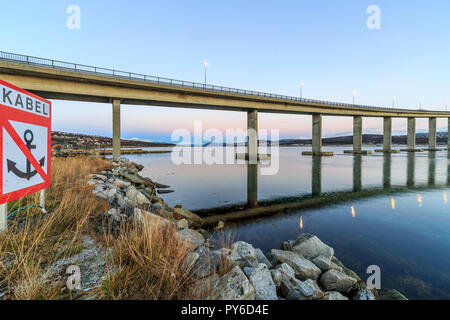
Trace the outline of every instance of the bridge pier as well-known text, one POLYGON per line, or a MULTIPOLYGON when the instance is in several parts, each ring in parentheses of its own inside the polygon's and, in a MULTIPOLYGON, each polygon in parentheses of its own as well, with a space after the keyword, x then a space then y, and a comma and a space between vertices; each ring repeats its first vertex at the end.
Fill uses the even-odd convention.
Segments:
POLYGON ((302 155, 323 156, 332 156, 334 152, 322 152, 322 114, 313 114, 312 117, 312 152, 307 151, 303 152, 302 151, 302 155))
POLYGON ((407 122, 407 149, 403 149, 402 151, 413 152, 422 152, 425 150, 421 149, 416 149, 416 119, 413 117, 408 117, 407 122))
POLYGON ((436 167, 436 152, 431 151, 431 152, 428 153, 429 164, 428 169, 428 184, 429 186, 433 186, 435 185, 436 167))
POLYGON ((437 151, 437 121, 435 117, 431 117, 430 119, 429 117, 429 126, 428 141, 429 147, 428 151, 437 151))
POLYGON ((353 192, 358 192, 362 190, 362 155, 360 154, 355 154, 353 157, 353 192))
POLYGON ((257 163, 258 153, 258 110, 252 110, 247 112, 247 156, 249 163, 253 164, 257 163))
POLYGON ((353 119, 353 150, 345 150, 344 153, 363 154, 368 155, 366 154, 371 154, 372 152, 368 150, 362 150, 363 141, 362 128, 362 116, 354 116, 353 119))
POLYGON ((390 153, 386 153, 385 155, 384 153, 383 164, 383 188, 387 189, 391 187, 391 155, 390 153))
POLYGON ((376 152, 391 153, 398 153, 401 151, 392 149, 392 117, 384 117, 383 120, 383 149, 378 149, 374 151, 376 152))
POLYGON ((313 156, 312 159, 312 185, 311 183, 312 191, 312 196, 315 197, 320 196, 322 192, 321 178, 322 160, 321 156, 313 156))
POLYGON ((120 160, 121 154, 121 129, 120 108, 120 100, 118 99, 113 99, 113 153, 113 159, 116 161, 120 160))
POLYGON ((415 159, 416 155, 413 153, 409 153, 407 157, 407 186, 410 187, 414 187, 415 183, 415 159))

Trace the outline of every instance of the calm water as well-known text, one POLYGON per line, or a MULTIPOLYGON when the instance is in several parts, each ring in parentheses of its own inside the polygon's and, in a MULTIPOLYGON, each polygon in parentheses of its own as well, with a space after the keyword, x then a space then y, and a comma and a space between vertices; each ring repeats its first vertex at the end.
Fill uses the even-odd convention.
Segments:
MULTIPOLYGON (((448 203, 450 161, 447 152, 407 154, 403 153, 386 156, 376 153, 370 156, 355 156, 342 154, 347 147, 324 148, 324 151, 334 151, 336 156, 323 158, 300 156, 301 152, 310 148, 289 147, 281 148, 279 170, 276 175, 268 176, 258 174, 257 181, 249 191, 250 198, 266 201, 289 198, 346 194, 353 191, 364 196, 353 200, 307 210, 298 210, 231 224, 225 231, 232 234, 234 240, 244 240, 265 251, 279 247, 282 241, 295 238, 302 232, 313 233, 335 248, 335 254, 344 264, 355 271, 363 278, 367 278, 365 272, 368 265, 380 265, 382 274, 382 287, 398 289, 410 298, 433 299, 450 299, 450 207, 448 203)), ((191 210, 220 207, 227 205, 247 203, 247 165, 172 165, 170 153, 153 155, 128 155, 129 159, 146 166, 142 173, 161 183, 170 185, 175 192, 161 196, 170 205, 180 204, 191 210)), ((255 170, 254 166, 248 170, 255 170)))

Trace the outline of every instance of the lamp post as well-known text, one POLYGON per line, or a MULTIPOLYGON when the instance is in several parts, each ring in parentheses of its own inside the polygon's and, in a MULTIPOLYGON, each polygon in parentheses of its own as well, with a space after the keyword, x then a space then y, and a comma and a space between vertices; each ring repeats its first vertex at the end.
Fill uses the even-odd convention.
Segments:
POLYGON ((448 105, 448 101, 445 101, 445 110, 447 113, 448 105))
POLYGON ((208 62, 206 59, 204 62, 204 83, 206 87, 207 79, 207 72, 208 62))
POLYGON ((355 91, 352 92, 353 100, 353 106, 355 103, 355 97, 357 94, 357 92, 355 91))
POLYGON ((419 109, 421 112, 422 108, 422 102, 420 99, 419 104, 419 109))
POLYGON ((396 97, 394 96, 393 95, 392 108, 395 108, 395 103, 396 97))
POLYGON ((302 90, 303 92, 304 82, 300 82, 300 96, 301 100, 303 97, 302 90))

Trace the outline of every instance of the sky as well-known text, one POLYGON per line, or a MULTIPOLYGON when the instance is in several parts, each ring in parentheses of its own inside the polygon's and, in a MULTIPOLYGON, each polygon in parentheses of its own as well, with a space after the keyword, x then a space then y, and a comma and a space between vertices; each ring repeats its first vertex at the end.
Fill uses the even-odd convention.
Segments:
MULTIPOLYGON (((450 51, 450 2, 446 0, 420 1, 389 0, 379 1, 352 0, 242 1, 156 1, 18 0, 12 1, 0 0, 0 21, 1 51, 10 52, 133 72, 199 82, 204 82, 204 60, 208 60, 207 83, 294 96, 300 96, 300 83, 304 82, 303 97, 352 103, 352 92, 356 91, 355 102, 359 104, 413 108, 444 110, 450 98, 450 64, 448 59, 450 51), (380 8, 380 29, 369 29, 366 22, 372 16, 365 11, 371 4, 380 8), (67 20, 74 16, 66 11, 71 4, 80 8, 80 29, 67 28, 67 20)), ((194 121, 202 121, 203 129, 214 128, 221 130, 246 127, 246 114, 241 112, 210 111, 149 106, 133 106, 123 105, 122 110, 122 137, 161 141, 170 141, 171 132, 179 128, 192 129, 194 121)), ((53 100, 52 130, 112 136, 112 105, 53 100)), ((259 128, 278 129, 282 138, 306 138, 311 136, 311 117, 304 115, 259 114, 259 128)), ((341 135, 352 132, 352 119, 348 117, 324 117, 323 136, 341 135)), ((364 118, 363 133, 382 133, 382 118, 364 118)), ((393 130, 401 134, 406 128, 406 119, 394 119, 393 130)), ((428 124, 426 119, 417 121, 417 130, 427 130, 428 124)), ((447 119, 438 119, 438 128, 446 131, 447 119)))

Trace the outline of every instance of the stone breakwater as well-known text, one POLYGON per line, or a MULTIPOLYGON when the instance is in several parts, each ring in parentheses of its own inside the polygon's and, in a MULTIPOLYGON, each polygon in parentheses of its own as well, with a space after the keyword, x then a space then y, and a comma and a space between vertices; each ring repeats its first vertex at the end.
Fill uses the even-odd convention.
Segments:
MULTIPOLYGON (((209 231, 204 229, 206 224, 202 218, 186 209, 179 207, 171 208, 157 195, 159 190, 164 190, 169 187, 139 175, 143 166, 129 162, 125 159, 118 162, 113 162, 114 169, 91 175, 88 183, 94 186, 93 192, 97 196, 108 201, 111 207, 97 226, 98 232, 105 232, 106 227, 115 230, 122 224, 134 219, 141 220, 144 215, 151 217, 150 221, 173 225, 177 230, 178 239, 186 244, 187 252, 183 267, 190 272, 192 279, 201 287, 207 288, 207 299, 230 300, 366 300, 389 299, 407 299, 396 290, 369 290, 357 274, 345 267, 334 255, 334 250, 315 236, 310 234, 301 234, 298 239, 283 242, 280 249, 274 249, 265 254, 260 250, 245 242, 235 242, 228 248, 215 249, 208 241, 209 231)), ((224 224, 220 221, 214 230, 222 229, 224 224)))

